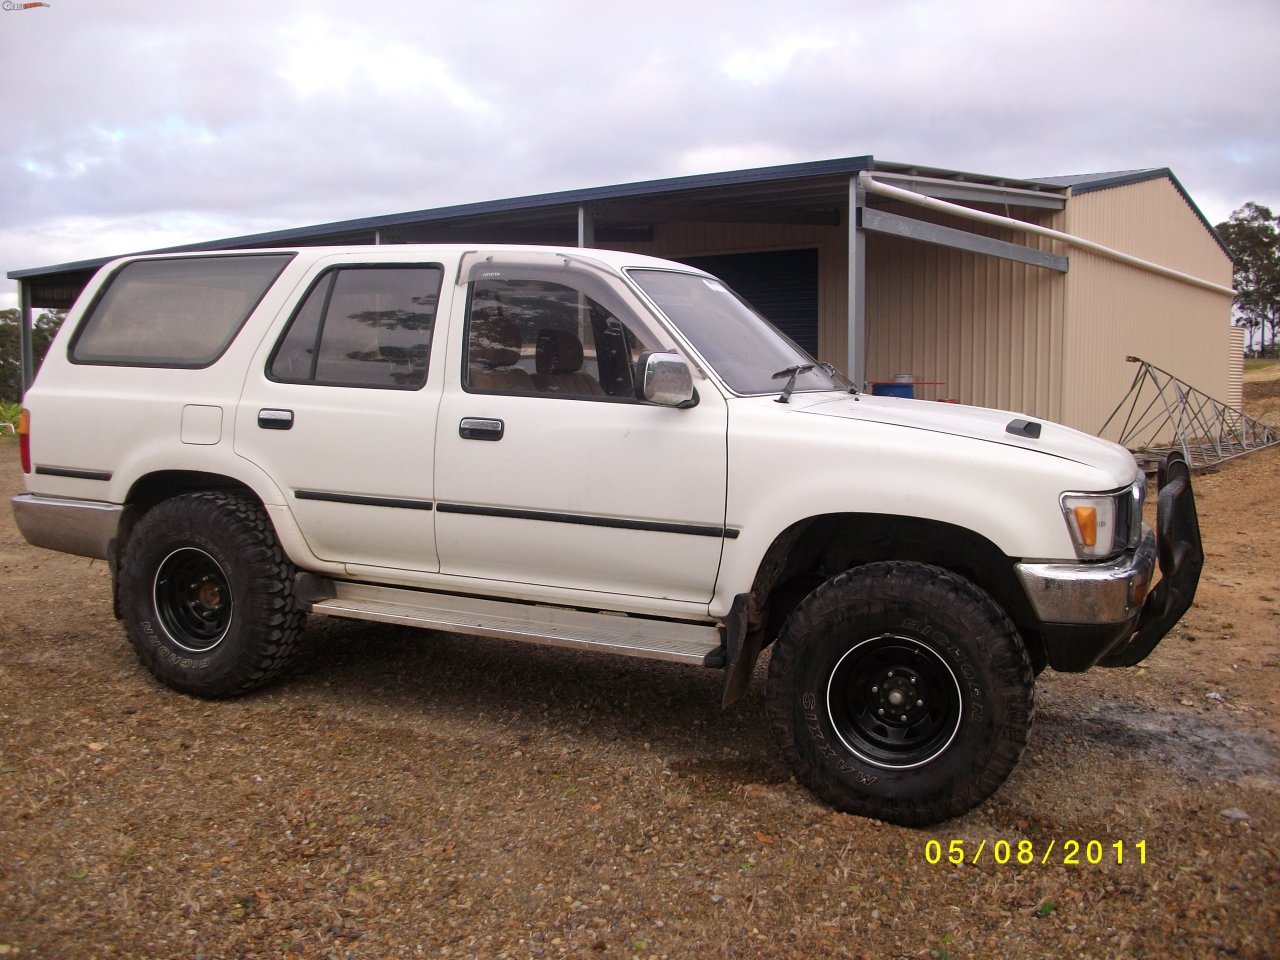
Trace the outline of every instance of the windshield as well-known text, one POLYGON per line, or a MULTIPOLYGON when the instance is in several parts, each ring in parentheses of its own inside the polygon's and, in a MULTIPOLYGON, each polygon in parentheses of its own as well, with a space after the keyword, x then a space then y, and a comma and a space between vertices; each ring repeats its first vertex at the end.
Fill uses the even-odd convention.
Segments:
POLYGON ((845 389, 848 383, 831 369, 817 364, 808 354, 778 331, 721 282, 706 276, 662 270, 632 269, 627 273, 693 344, 697 351, 734 392, 743 395, 781 393, 794 374, 794 392, 845 389))

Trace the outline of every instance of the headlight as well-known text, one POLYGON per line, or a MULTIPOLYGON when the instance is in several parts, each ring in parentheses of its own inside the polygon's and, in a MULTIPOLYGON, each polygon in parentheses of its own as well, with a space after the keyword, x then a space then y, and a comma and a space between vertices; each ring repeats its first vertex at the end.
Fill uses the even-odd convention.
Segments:
POLYGON ((1061 498, 1061 507, 1078 556, 1082 559, 1105 559, 1135 544, 1140 534, 1142 504, 1145 493, 1145 479, 1139 478, 1134 484, 1121 490, 1102 493, 1064 493, 1061 498))

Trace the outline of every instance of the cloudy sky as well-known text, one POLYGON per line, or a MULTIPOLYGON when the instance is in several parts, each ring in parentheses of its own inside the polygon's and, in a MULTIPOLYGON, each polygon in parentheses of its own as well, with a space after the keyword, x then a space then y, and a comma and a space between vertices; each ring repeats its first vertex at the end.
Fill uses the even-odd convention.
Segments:
POLYGON ((1272 0, 788 0, 646 0, 640 4, 593 0, 195 0, 55 0, 24 10, 25 0, 3 0, 0 33, 0 308, 16 305, 11 270, 333 220, 641 180, 870 154, 879 159, 1022 178, 1169 166, 1213 223, 1252 199, 1280 210, 1280 4, 1272 0))

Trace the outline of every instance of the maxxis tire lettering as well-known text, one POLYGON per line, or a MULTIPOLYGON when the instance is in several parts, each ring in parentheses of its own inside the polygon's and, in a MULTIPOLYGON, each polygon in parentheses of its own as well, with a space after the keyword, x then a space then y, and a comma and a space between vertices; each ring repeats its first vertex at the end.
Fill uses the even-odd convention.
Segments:
POLYGON ((834 763, 840 772, 849 774, 855 777, 859 783, 869 785, 875 783, 878 778, 876 774, 868 772, 848 762, 828 741, 821 727, 820 716, 817 711, 817 697, 811 693, 806 693, 802 699, 808 729, 820 751, 834 763))

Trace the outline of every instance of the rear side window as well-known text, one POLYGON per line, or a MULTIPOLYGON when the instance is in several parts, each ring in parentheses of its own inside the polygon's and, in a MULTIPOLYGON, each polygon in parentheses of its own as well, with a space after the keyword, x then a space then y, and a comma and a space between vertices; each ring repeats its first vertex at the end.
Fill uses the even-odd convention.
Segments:
POLYGON ((269 363, 268 376, 276 381, 335 386, 400 389, 419 389, 426 381, 432 335, 443 275, 441 266, 382 264, 333 268, 319 277, 291 320, 269 363))
POLYGON ((209 366, 221 356, 293 254, 258 255, 180 258, 136 261, 125 265, 110 278, 75 335, 70 353, 73 363, 194 368, 209 366))

